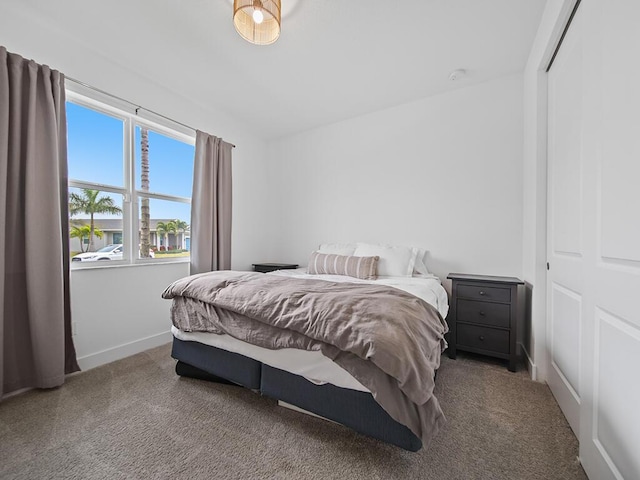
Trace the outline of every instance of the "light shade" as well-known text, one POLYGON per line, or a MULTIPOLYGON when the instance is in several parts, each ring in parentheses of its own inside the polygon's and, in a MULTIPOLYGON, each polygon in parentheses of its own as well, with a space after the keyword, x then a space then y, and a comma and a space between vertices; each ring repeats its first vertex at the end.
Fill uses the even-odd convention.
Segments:
POLYGON ((281 10, 281 4, 280 0, 234 0, 234 24, 237 31, 243 38, 252 43, 259 45, 267 45, 276 41, 280 34, 281 10), (253 14, 255 10, 260 10, 263 15, 263 20, 259 23, 255 23, 253 14))

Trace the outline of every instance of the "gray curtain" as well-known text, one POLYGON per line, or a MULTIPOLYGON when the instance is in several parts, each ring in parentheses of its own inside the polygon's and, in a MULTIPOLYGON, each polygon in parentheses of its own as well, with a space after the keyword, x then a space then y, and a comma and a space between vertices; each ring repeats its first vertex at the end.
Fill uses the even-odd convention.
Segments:
POLYGON ((231 169, 232 145, 212 135, 197 130, 195 151, 194 174, 191 214, 191 274, 220 270, 227 270, 231 268, 231 232, 232 180, 231 169))
POLYGON ((28 387, 50 388, 63 384, 65 374, 79 370, 72 341, 69 296, 69 261, 66 124, 64 78, 61 73, 27 60, 0 47, 0 315, 0 395, 28 387))

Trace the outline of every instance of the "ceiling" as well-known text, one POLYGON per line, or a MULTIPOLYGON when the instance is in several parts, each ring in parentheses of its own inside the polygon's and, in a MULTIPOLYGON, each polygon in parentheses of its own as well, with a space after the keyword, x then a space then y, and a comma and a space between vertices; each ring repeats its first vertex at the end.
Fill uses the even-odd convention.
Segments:
POLYGON ((2 0, 4 6, 27 16, 47 29, 60 32, 123 67, 212 110, 222 110, 266 139, 280 137, 523 70, 545 4, 545 0, 283 0, 282 32, 278 42, 268 46, 255 46, 243 40, 234 30, 232 19, 232 0, 115 0, 97 2, 92 0, 2 0), (464 78, 452 82, 448 78, 450 72, 460 67, 468 72, 464 78))

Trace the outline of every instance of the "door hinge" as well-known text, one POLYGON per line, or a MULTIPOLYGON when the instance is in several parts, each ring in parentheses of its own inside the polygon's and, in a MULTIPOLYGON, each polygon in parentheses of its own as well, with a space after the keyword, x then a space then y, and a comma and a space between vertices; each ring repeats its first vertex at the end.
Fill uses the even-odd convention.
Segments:
POLYGON ((546 264, 547 271, 548 270, 550 269, 550 265, 548 261, 546 264))

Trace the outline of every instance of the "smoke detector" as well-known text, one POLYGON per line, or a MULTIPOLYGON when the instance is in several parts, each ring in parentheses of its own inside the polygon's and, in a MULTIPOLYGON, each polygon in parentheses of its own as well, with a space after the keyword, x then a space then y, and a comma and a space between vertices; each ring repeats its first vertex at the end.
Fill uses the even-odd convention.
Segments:
POLYGON ((458 80, 462 78, 466 75, 466 70, 462 69, 457 69, 453 71, 452 71, 449 76, 449 80, 452 81, 458 80))

